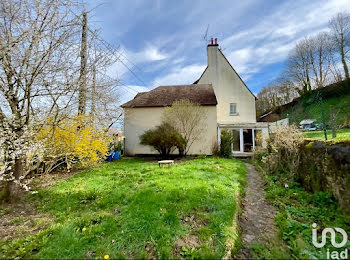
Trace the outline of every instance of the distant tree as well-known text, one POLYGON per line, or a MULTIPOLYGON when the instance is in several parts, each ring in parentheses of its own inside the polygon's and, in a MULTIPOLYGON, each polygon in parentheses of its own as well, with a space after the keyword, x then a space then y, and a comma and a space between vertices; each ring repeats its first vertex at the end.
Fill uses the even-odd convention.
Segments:
POLYGON ((276 106, 276 98, 275 87, 271 82, 268 86, 264 86, 261 90, 257 95, 256 107, 257 111, 257 115, 260 115, 267 111, 269 111, 275 108, 276 106))
POLYGON ((306 38, 296 44, 294 48, 290 53, 287 60, 287 63, 285 72, 292 81, 296 84, 299 94, 302 95, 310 91, 312 87, 311 84, 311 65, 310 52, 311 46, 309 40, 306 38))
POLYGON ((348 66, 346 60, 347 59, 349 59, 350 51, 350 13, 345 12, 341 12, 336 15, 331 19, 329 23, 329 28, 330 26, 332 36, 332 40, 338 51, 340 55, 341 63, 342 63, 346 79, 350 79, 348 66))
POLYGON ((256 103, 257 115, 260 115, 277 107, 290 102, 297 96, 297 92, 295 91, 295 87, 293 83, 289 81, 282 78, 280 78, 263 87, 261 91, 257 95, 257 99, 256 103))
POLYGON ((180 150, 183 146, 184 140, 181 135, 176 129, 176 128, 169 124, 170 123, 163 122, 161 125, 157 126, 153 129, 148 130, 143 133, 140 137, 140 144, 145 145, 151 146, 160 153, 160 155, 164 158, 168 157, 177 147, 180 150))
POLYGON ((256 108, 258 115, 271 110, 278 106, 288 103, 298 96, 304 95, 316 88, 321 88, 332 83, 342 80, 342 74, 338 65, 341 63, 344 70, 345 76, 348 80, 349 72, 347 62, 350 55, 350 13, 343 12, 336 15, 329 21, 330 32, 321 32, 314 36, 308 36, 298 42, 290 52, 287 59, 285 67, 279 78, 261 89, 257 96, 256 108))
POLYGON ((283 76, 295 85, 296 90, 298 91, 299 95, 303 95, 315 88, 320 88, 333 82, 337 77, 335 67, 334 52, 331 39, 331 35, 327 32, 322 32, 314 36, 307 37, 297 43, 295 47, 291 51, 288 57, 285 70, 283 76))
POLYGON ((311 75, 313 83, 316 88, 322 88, 327 84, 331 82, 330 76, 331 68, 332 60, 333 62, 332 55, 333 55, 332 48, 331 37, 329 33, 325 32, 322 32, 312 37, 308 38, 309 46, 308 50, 309 52, 309 58, 311 65, 312 75, 311 75))
POLYGON ((285 79, 282 77, 281 77, 276 80, 276 84, 278 85, 278 90, 281 97, 281 101, 283 105, 284 104, 291 102, 294 98, 298 97, 298 93, 295 88, 295 86, 291 80, 285 79))
POLYGON ((171 107, 167 107, 164 111, 162 117, 162 121, 166 122, 175 127, 182 136, 184 140, 183 150, 185 155, 187 154, 190 148, 195 141, 199 139, 205 127, 206 114, 202 106, 187 99, 182 99, 174 102, 171 107))

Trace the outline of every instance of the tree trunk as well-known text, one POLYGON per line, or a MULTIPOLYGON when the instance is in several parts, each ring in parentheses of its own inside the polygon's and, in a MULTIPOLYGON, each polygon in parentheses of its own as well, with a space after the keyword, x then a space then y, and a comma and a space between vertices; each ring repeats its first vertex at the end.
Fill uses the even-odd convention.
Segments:
POLYGON ((332 138, 336 138, 336 129, 334 125, 332 128, 332 138))
POLYGON ((340 46, 340 51, 341 59, 343 66, 345 74, 346 79, 349 79, 349 72, 347 64, 345 59, 344 46, 344 37, 343 33, 341 33, 340 46))
POLYGON ((342 48, 341 55, 341 59, 343 66, 345 74, 346 79, 349 79, 350 78, 349 76, 349 72, 347 64, 345 58, 344 51, 342 48))
MULTIPOLYGON (((14 201, 12 200, 17 200, 21 191, 21 186, 13 181, 9 181, 11 182, 8 182, 6 187, 8 196, 8 199, 14 201)), ((16 181, 19 181, 20 176, 23 174, 24 167, 23 163, 23 159, 17 158, 15 161, 13 169, 13 175, 16 181)))

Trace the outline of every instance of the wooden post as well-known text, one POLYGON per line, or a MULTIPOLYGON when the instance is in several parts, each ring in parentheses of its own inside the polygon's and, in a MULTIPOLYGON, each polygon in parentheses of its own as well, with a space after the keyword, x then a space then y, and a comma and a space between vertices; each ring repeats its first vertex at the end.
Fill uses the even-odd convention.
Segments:
POLYGON ((332 137, 333 139, 336 138, 336 116, 333 106, 331 106, 330 111, 330 118, 332 130, 332 137))
POLYGON ((255 150, 255 129, 252 129, 252 138, 253 150, 255 150))
POLYGON ((217 129, 218 133, 217 139, 218 141, 218 145, 220 148, 221 140, 221 130, 219 124, 217 128, 218 130, 217 129))
POLYGON ((244 137, 243 132, 243 128, 240 128, 240 152, 244 153, 242 152, 244 152, 244 138, 243 135, 244 137))
POLYGON ((324 135, 326 142, 327 140, 327 134, 326 123, 325 114, 323 101, 322 97, 320 97, 321 107, 322 118, 323 126, 324 135))
POLYGON ((79 115, 83 115, 85 114, 86 104, 86 86, 87 66, 87 12, 83 12, 83 18, 82 33, 81 50, 80 54, 81 62, 80 70, 79 87, 78 108, 78 113, 79 115))

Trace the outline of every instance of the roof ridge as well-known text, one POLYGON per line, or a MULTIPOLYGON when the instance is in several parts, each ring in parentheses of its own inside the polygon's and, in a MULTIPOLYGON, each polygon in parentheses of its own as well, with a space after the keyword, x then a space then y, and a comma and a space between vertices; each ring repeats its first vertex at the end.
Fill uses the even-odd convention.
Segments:
POLYGON ((176 85, 160 86, 142 94, 143 95, 138 94, 131 100, 123 104, 121 107, 125 108, 130 107, 149 107, 170 106, 173 102, 177 100, 186 98, 201 105, 216 105, 217 102, 214 90, 212 84, 189 84, 187 85, 176 85), (169 88, 168 91, 163 92, 165 88, 169 88))

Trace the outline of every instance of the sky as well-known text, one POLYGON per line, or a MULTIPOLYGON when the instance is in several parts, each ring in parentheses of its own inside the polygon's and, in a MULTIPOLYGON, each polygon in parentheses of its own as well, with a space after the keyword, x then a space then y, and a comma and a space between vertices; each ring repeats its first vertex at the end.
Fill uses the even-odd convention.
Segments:
POLYGON ((119 47, 120 61, 108 69, 108 74, 112 77, 120 80, 120 103, 125 102, 133 98, 137 92, 147 91, 161 85, 190 84, 197 80, 207 65, 207 58, 206 47, 210 38, 218 38, 219 47, 253 93, 257 94, 261 88, 278 77, 283 68, 284 64, 289 52, 299 40, 322 31, 328 30, 328 20, 339 11, 350 11, 350 0, 294 0, 288 1, 260 0, 196 0, 101 0, 95 1, 87 0, 86 8, 90 11, 89 16, 89 24, 93 27, 99 29, 101 36, 110 44, 115 47, 119 47))

